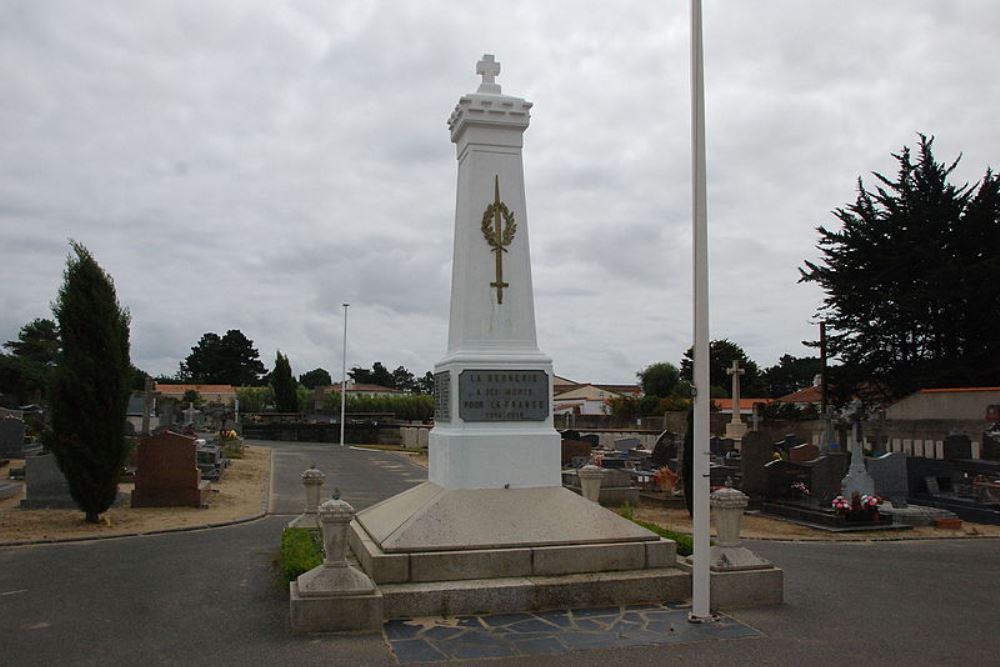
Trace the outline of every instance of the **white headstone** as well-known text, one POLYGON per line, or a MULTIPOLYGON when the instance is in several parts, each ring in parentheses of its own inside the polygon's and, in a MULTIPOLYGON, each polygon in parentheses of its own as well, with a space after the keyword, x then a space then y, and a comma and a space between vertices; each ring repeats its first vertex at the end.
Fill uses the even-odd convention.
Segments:
POLYGON ((495 79, 501 67, 489 53, 476 66, 483 80, 476 94, 462 96, 448 122, 458 159, 457 197, 448 346, 446 355, 435 367, 438 402, 429 444, 429 481, 449 489, 481 489, 560 486, 560 437, 554 428, 551 411, 551 360, 537 348, 522 159, 523 133, 528 126, 531 102, 501 94, 495 79))

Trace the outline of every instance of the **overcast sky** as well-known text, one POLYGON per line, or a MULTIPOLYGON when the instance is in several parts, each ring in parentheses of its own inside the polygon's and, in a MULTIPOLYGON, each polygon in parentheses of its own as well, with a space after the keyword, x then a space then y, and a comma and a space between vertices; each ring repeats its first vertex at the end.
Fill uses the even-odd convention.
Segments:
MULTIPOLYGON (((487 51, 500 60, 503 91, 534 102, 524 152, 539 347, 553 358, 556 373, 580 381, 631 382, 637 370, 657 360, 677 363, 691 341, 689 2, 297 2, 251 1, 131 2, 7 0, 0 3, 0 340, 13 339, 24 322, 50 314, 72 238, 85 244, 115 280, 120 301, 132 311, 132 361, 147 372, 171 374, 204 332, 238 328, 254 341, 269 369, 277 349, 288 355, 296 375, 321 365, 339 377, 343 302, 351 302, 347 365, 404 365, 420 375, 443 356, 446 344, 456 164, 445 121, 458 99, 478 86, 475 63, 487 51)), ((818 336, 813 321, 822 292, 796 283, 802 260, 816 258, 816 225, 834 223, 830 210, 854 200, 856 177, 895 169, 890 153, 916 143, 917 131, 935 135, 939 160, 965 154, 955 180, 977 181, 989 163, 1000 168, 996 66, 1000 3, 962 1, 727 2, 707 0, 704 19, 711 272, 711 336, 736 341, 763 367, 784 353, 809 354, 800 341, 818 336)))

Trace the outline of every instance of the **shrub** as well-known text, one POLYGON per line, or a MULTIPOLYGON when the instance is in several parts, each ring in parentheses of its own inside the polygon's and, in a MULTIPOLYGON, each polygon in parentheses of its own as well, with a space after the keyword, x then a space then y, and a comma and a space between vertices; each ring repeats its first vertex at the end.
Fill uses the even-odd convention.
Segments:
POLYGON ((634 509, 629 503, 625 503, 618 511, 621 516, 646 529, 661 537, 673 540, 677 545, 677 554, 680 556, 690 556, 693 552, 693 536, 686 534, 672 531, 654 523, 636 519, 634 515, 634 509))
POLYGON ((279 561, 279 569, 284 579, 289 583, 302 574, 321 564, 324 558, 321 534, 319 530, 303 528, 286 528, 282 534, 279 561))

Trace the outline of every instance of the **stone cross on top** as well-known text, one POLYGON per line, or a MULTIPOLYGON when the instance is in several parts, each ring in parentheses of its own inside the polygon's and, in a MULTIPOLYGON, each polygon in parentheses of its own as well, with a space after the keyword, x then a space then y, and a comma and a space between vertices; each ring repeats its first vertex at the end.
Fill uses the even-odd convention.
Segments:
POLYGON ((493 94, 497 95, 501 94, 501 89, 500 85, 495 83, 495 78, 500 72, 500 63, 496 61, 493 54, 484 54, 482 58, 477 64, 476 69, 476 73, 482 76, 482 82, 478 88, 476 93, 485 94, 493 94))
POLYGON ((740 407, 740 383, 739 376, 745 374, 745 369, 740 369, 738 360, 733 360, 731 367, 726 370, 726 373, 732 376, 732 389, 733 409, 732 422, 737 423, 741 422, 740 407))

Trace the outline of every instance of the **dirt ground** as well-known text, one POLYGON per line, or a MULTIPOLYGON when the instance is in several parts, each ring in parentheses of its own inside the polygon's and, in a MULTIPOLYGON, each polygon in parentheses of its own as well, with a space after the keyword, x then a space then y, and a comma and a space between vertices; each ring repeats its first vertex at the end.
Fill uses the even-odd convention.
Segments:
MULTIPOLYGON (((242 459, 233 459, 220 481, 213 482, 208 508, 130 508, 128 498, 120 506, 112 507, 103 516, 100 524, 86 524, 82 511, 71 509, 20 510, 18 506, 24 492, 0 502, 0 545, 24 541, 100 537, 133 534, 175 528, 194 527, 251 517, 260 512, 270 484, 271 449, 251 446, 242 459)), ((119 491, 130 494, 134 484, 119 484, 119 491)), ((7 479, 9 465, 0 468, 0 479, 7 479)), ((19 468, 24 462, 14 460, 9 464, 19 468)))
MULTIPOLYGON (((741 537, 748 539, 758 539, 808 541, 860 541, 971 537, 1000 537, 1000 526, 964 522, 959 530, 928 527, 915 527, 910 530, 853 532, 849 533, 834 533, 815 529, 779 519, 753 513, 744 515, 741 537)), ((642 506, 635 509, 635 518, 652 522, 674 531, 688 534, 692 532, 691 521, 685 509, 642 506)))

